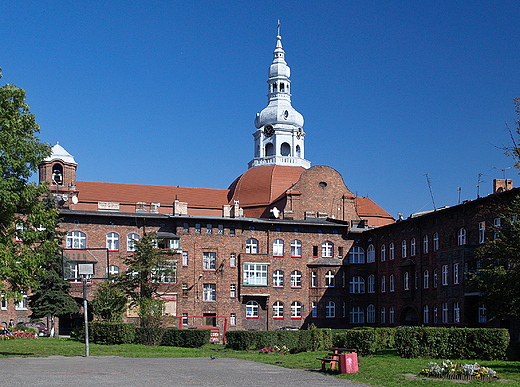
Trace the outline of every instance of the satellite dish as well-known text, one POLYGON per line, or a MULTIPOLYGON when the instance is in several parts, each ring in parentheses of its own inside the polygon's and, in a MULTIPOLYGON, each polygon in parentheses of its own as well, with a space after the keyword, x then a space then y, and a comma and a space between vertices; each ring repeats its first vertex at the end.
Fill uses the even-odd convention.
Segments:
POLYGON ((78 203, 78 199, 77 196, 72 196, 72 197, 71 199, 73 204, 77 204, 78 203))
POLYGON ((62 199, 63 197, 63 201, 67 201, 68 199, 68 195, 67 194, 63 194, 62 199))

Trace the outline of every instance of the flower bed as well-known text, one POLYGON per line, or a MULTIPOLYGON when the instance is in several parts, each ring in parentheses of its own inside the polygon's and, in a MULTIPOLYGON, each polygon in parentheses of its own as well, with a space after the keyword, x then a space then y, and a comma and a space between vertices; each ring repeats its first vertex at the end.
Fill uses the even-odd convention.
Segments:
POLYGON ((266 347, 259 350, 259 353, 263 353, 267 354, 272 353, 277 353, 281 355, 284 355, 289 354, 289 350, 285 345, 281 347, 281 348, 277 346, 271 347, 266 347))
POLYGON ((427 368, 421 369, 420 375, 430 377, 471 380, 475 379, 482 380, 494 380, 498 379, 497 374, 493 369, 479 365, 478 363, 470 364, 453 363, 451 360, 446 360, 440 365, 434 362, 430 362, 427 368))

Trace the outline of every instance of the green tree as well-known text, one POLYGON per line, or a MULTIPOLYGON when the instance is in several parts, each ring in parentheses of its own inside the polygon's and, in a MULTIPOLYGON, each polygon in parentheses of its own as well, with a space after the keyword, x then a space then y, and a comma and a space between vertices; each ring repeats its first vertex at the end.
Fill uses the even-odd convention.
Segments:
POLYGON ((19 299, 21 292, 26 291, 37 284, 35 275, 43 271, 42 265, 58 250, 59 239, 50 237, 47 231, 56 229, 58 211, 55 209, 49 210, 40 199, 47 190, 47 186, 29 182, 30 177, 36 172, 40 162, 51 154, 50 146, 41 142, 35 135, 40 131, 34 117, 25 101, 25 91, 13 85, 8 84, 0 88, 0 289, 7 298, 14 296, 19 299))
POLYGON ((104 321, 111 322, 121 322, 123 314, 127 307, 127 296, 118 282, 113 282, 109 280, 106 280, 99 284, 96 290, 96 293, 92 302, 93 312, 104 321))
POLYGON ((520 318, 520 287, 516 286, 520 281, 520 198, 516 198, 501 214, 501 226, 494 228, 495 237, 488 241, 481 247, 474 252, 477 259, 477 270, 470 277, 469 284, 483 293, 483 301, 486 307, 488 320, 496 319, 515 318, 520 318))
MULTIPOLYGON (((31 312, 31 318, 41 318, 46 317, 50 318, 51 324, 51 336, 54 336, 55 329, 55 317, 71 313, 75 313, 79 310, 79 306, 70 293, 71 284, 63 279, 63 274, 62 257, 57 249, 54 254, 50 254, 43 266, 45 270, 36 277, 37 285, 32 288, 33 293, 29 298, 29 304, 31 312)), ((47 229, 47 239, 63 241, 63 233, 56 230, 47 229)), ((49 211, 53 211, 55 201, 53 196, 50 193, 44 198, 43 203, 49 211)))
POLYGON ((135 241, 136 251, 123 260, 128 269, 119 277, 118 282, 131 302, 130 307, 134 307, 138 310, 141 327, 153 329, 162 326, 162 317, 163 303, 160 297, 162 291, 167 291, 169 283, 175 283, 176 269, 176 265, 171 259, 171 251, 167 249, 157 249, 157 237, 155 233, 147 233, 139 240, 135 241))
MULTIPOLYGON (((503 146, 506 155, 514 158, 515 162, 514 167, 520 170, 520 148, 517 141, 516 141, 513 133, 506 120, 506 127, 509 132, 511 139, 512 146, 503 146)), ((520 98, 515 98, 513 101, 515 108, 516 118, 514 122, 515 126, 516 126, 515 130, 516 134, 520 136, 520 98)))

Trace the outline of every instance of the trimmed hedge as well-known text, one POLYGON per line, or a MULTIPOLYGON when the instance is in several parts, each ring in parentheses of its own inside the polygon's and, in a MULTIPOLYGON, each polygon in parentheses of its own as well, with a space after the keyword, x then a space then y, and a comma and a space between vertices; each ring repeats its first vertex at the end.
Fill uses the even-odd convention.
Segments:
POLYGON ((134 324, 124 323, 115 323, 96 321, 89 322, 89 339, 95 343, 108 345, 119 344, 126 344, 133 343, 135 338, 136 328, 134 324))
POLYGON ((235 350, 247 350, 254 349, 259 350, 263 348, 277 346, 279 347, 286 346, 291 353, 319 350, 323 350, 329 348, 332 344, 332 332, 328 329, 312 329, 308 330, 293 331, 289 330, 273 331, 228 331, 226 334, 226 340, 227 346, 235 350))
POLYGON ((166 328, 156 327, 142 328, 144 327, 135 327, 135 343, 144 345, 153 346, 159 346, 161 343, 166 330, 166 328))
POLYGON ((162 338, 161 345, 167 346, 171 346, 193 348, 199 348, 206 344, 210 343, 210 334, 211 330, 207 329, 188 329, 168 328, 165 332, 162 338))
POLYGON ((491 360, 498 360, 506 358, 506 352, 510 339, 508 331, 504 329, 474 328, 445 328, 423 327, 404 327, 400 328, 396 328, 396 334, 395 339, 398 352, 404 358, 412 358, 416 357, 435 358, 474 359, 491 360))
POLYGON ((393 348, 395 343, 395 328, 383 328, 361 327, 359 328, 335 330, 333 333, 333 342, 334 346, 346 348, 354 348, 358 350, 358 354, 362 356, 370 356, 374 355, 376 351, 389 348, 393 348))

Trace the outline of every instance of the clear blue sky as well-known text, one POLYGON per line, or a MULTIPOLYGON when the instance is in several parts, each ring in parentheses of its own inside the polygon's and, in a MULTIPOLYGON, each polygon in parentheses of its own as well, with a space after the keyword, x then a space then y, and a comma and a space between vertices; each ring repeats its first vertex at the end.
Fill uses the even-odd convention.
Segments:
MULTIPOLYGON (((40 138, 54 146, 57 141, 77 159, 77 180, 219 188, 225 188, 246 169, 253 156, 254 115, 267 105, 267 72, 276 42, 277 22, 280 18, 282 41, 292 73, 292 104, 305 118, 306 157, 314 165, 328 165, 339 171, 350 191, 371 198, 395 217, 433 208, 425 174, 429 174, 436 207, 458 204, 460 186, 462 200, 476 198, 478 174, 482 173, 481 196, 491 193, 493 179, 502 177, 512 163, 498 147, 510 143, 505 121, 513 128, 514 113, 513 98, 520 97, 519 28, 520 1, 516 0, 460 1, 270 1, 93 1, 42 1, 7 2, 2 8, 0 50, 1 84, 12 83, 26 90, 28 103, 41 128, 40 138)), ((517 170, 508 169, 504 175, 520 186, 517 170)))

